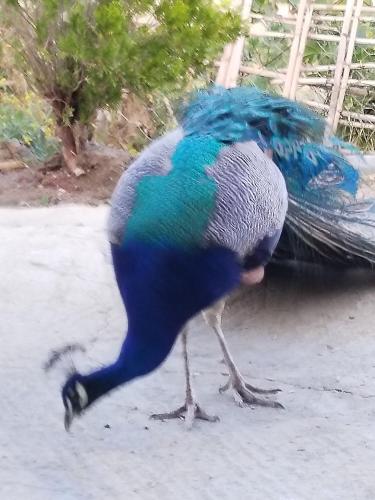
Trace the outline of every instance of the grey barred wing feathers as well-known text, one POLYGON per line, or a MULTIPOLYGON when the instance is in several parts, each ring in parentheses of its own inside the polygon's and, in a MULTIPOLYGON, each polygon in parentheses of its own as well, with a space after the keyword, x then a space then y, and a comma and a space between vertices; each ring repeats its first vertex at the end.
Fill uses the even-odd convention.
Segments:
MULTIPOLYGON (((203 244, 210 244, 224 246, 232 250, 241 258, 253 252, 260 241, 279 232, 283 225, 287 207, 287 193, 284 179, 279 169, 253 141, 223 146, 216 162, 206 168, 206 175, 215 181, 216 189, 215 204, 213 212, 205 232, 203 244)), ((172 157, 179 142, 183 140, 183 131, 178 129, 156 141, 142 153, 122 176, 114 193, 109 221, 109 238, 112 243, 119 244, 123 241, 127 223, 134 207, 139 182, 146 176, 167 176, 172 170, 172 157)), ((186 192, 187 201, 194 193, 186 192)), ((199 218, 198 211, 192 215, 199 218)), ((189 169, 188 163, 185 169, 189 169)))
POLYGON ((242 257, 252 253, 260 242, 267 237, 271 237, 282 230, 287 208, 287 192, 284 179, 279 169, 261 150, 254 141, 233 144, 223 149, 215 166, 209 169, 209 174, 215 179, 218 189, 215 212, 209 225, 206 236, 208 240, 225 246, 233 250, 242 257))

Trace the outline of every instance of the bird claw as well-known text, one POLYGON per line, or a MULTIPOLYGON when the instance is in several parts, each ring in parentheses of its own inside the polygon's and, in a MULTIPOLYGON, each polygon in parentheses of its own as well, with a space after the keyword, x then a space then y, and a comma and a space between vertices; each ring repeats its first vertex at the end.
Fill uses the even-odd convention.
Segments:
POLYGON ((254 395, 254 393, 261 394, 274 394, 281 391, 278 389, 269 389, 271 390, 261 389, 257 388, 247 383, 241 379, 233 381, 231 377, 230 377, 226 384, 219 389, 219 392, 222 393, 229 389, 231 389, 235 403, 242 407, 256 405, 266 407, 279 408, 284 409, 284 406, 276 401, 265 399, 260 398, 254 395))
POLYGON ((219 388, 219 392, 222 393, 228 390, 228 389, 240 387, 244 387, 250 391, 257 394, 277 394, 278 392, 282 392, 281 389, 277 388, 273 389, 264 389, 255 387, 241 379, 239 381, 235 382, 232 381, 232 377, 229 377, 227 383, 222 386, 219 388))
POLYGON ((206 421, 211 422, 215 422, 219 421, 219 416, 212 416, 206 413, 198 404, 193 402, 194 403, 186 403, 182 406, 176 410, 167 413, 155 414, 150 416, 151 419, 160 420, 162 421, 176 418, 184 420, 188 429, 190 429, 193 425, 194 420, 197 419, 206 421))

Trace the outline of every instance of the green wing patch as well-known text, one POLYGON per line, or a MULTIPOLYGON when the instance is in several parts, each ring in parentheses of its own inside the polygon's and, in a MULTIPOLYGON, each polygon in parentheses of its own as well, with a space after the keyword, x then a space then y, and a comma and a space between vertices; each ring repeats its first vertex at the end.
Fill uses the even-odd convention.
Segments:
POLYGON ((145 176, 137 186, 134 206, 125 231, 124 242, 128 240, 139 240, 152 243, 168 243, 184 247, 199 246, 215 207, 216 185, 215 181, 206 174, 206 169, 215 163, 223 144, 208 136, 185 137, 178 145, 171 159, 172 163, 172 170, 165 176, 145 176))

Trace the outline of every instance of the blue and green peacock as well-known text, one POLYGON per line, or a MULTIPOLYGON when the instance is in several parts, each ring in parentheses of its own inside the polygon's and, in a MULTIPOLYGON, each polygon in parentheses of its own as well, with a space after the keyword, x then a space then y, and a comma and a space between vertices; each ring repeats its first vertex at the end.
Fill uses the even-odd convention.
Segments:
POLYGON ((185 404, 173 412, 154 416, 161 419, 185 416, 190 426, 195 418, 213 421, 216 417, 208 415, 195 400, 191 386, 186 339, 188 321, 201 312, 217 334, 229 372, 228 382, 221 390, 232 389, 238 402, 278 408, 282 406, 268 395, 278 391, 258 389, 245 381, 230 354, 221 327, 221 318, 226 297, 242 282, 255 283, 262 278, 262 270, 272 257, 308 259, 318 256, 339 264, 371 264, 375 261, 374 218, 371 205, 357 200, 360 181, 358 172, 339 151, 344 145, 333 137, 327 146, 325 121, 298 103, 248 87, 225 89, 216 87, 196 93, 182 110, 179 128, 152 142, 123 174, 113 195, 109 221, 109 236, 116 279, 128 319, 128 330, 118 358, 113 364, 88 374, 73 373, 62 389, 66 428, 96 400, 129 381, 152 372, 167 358, 178 336, 182 335, 187 383, 185 404))

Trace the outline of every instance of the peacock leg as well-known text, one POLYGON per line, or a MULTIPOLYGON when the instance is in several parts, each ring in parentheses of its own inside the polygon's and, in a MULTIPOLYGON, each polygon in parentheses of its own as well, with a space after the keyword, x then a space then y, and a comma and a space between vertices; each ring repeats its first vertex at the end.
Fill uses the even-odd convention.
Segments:
POLYGON ((250 405, 257 405, 278 408, 284 408, 280 403, 270 400, 259 398, 253 394, 274 394, 280 391, 280 389, 259 389, 246 382, 237 367, 228 348, 221 326, 222 320, 222 316, 225 306, 225 301, 223 300, 202 313, 208 325, 212 327, 218 338, 224 357, 225 362, 229 371, 229 377, 227 383, 218 390, 221 393, 231 388, 234 399, 239 406, 250 405))
POLYGON ((220 419, 216 416, 208 415, 200 406, 196 401, 192 385, 192 376, 190 370, 187 348, 187 338, 188 328, 186 327, 181 334, 182 336, 183 353, 186 382, 186 393, 185 404, 176 410, 171 412, 151 415, 151 418, 160 420, 173 419, 177 418, 184 419, 188 428, 191 428, 195 419, 206 420, 204 421, 215 422, 220 419))

